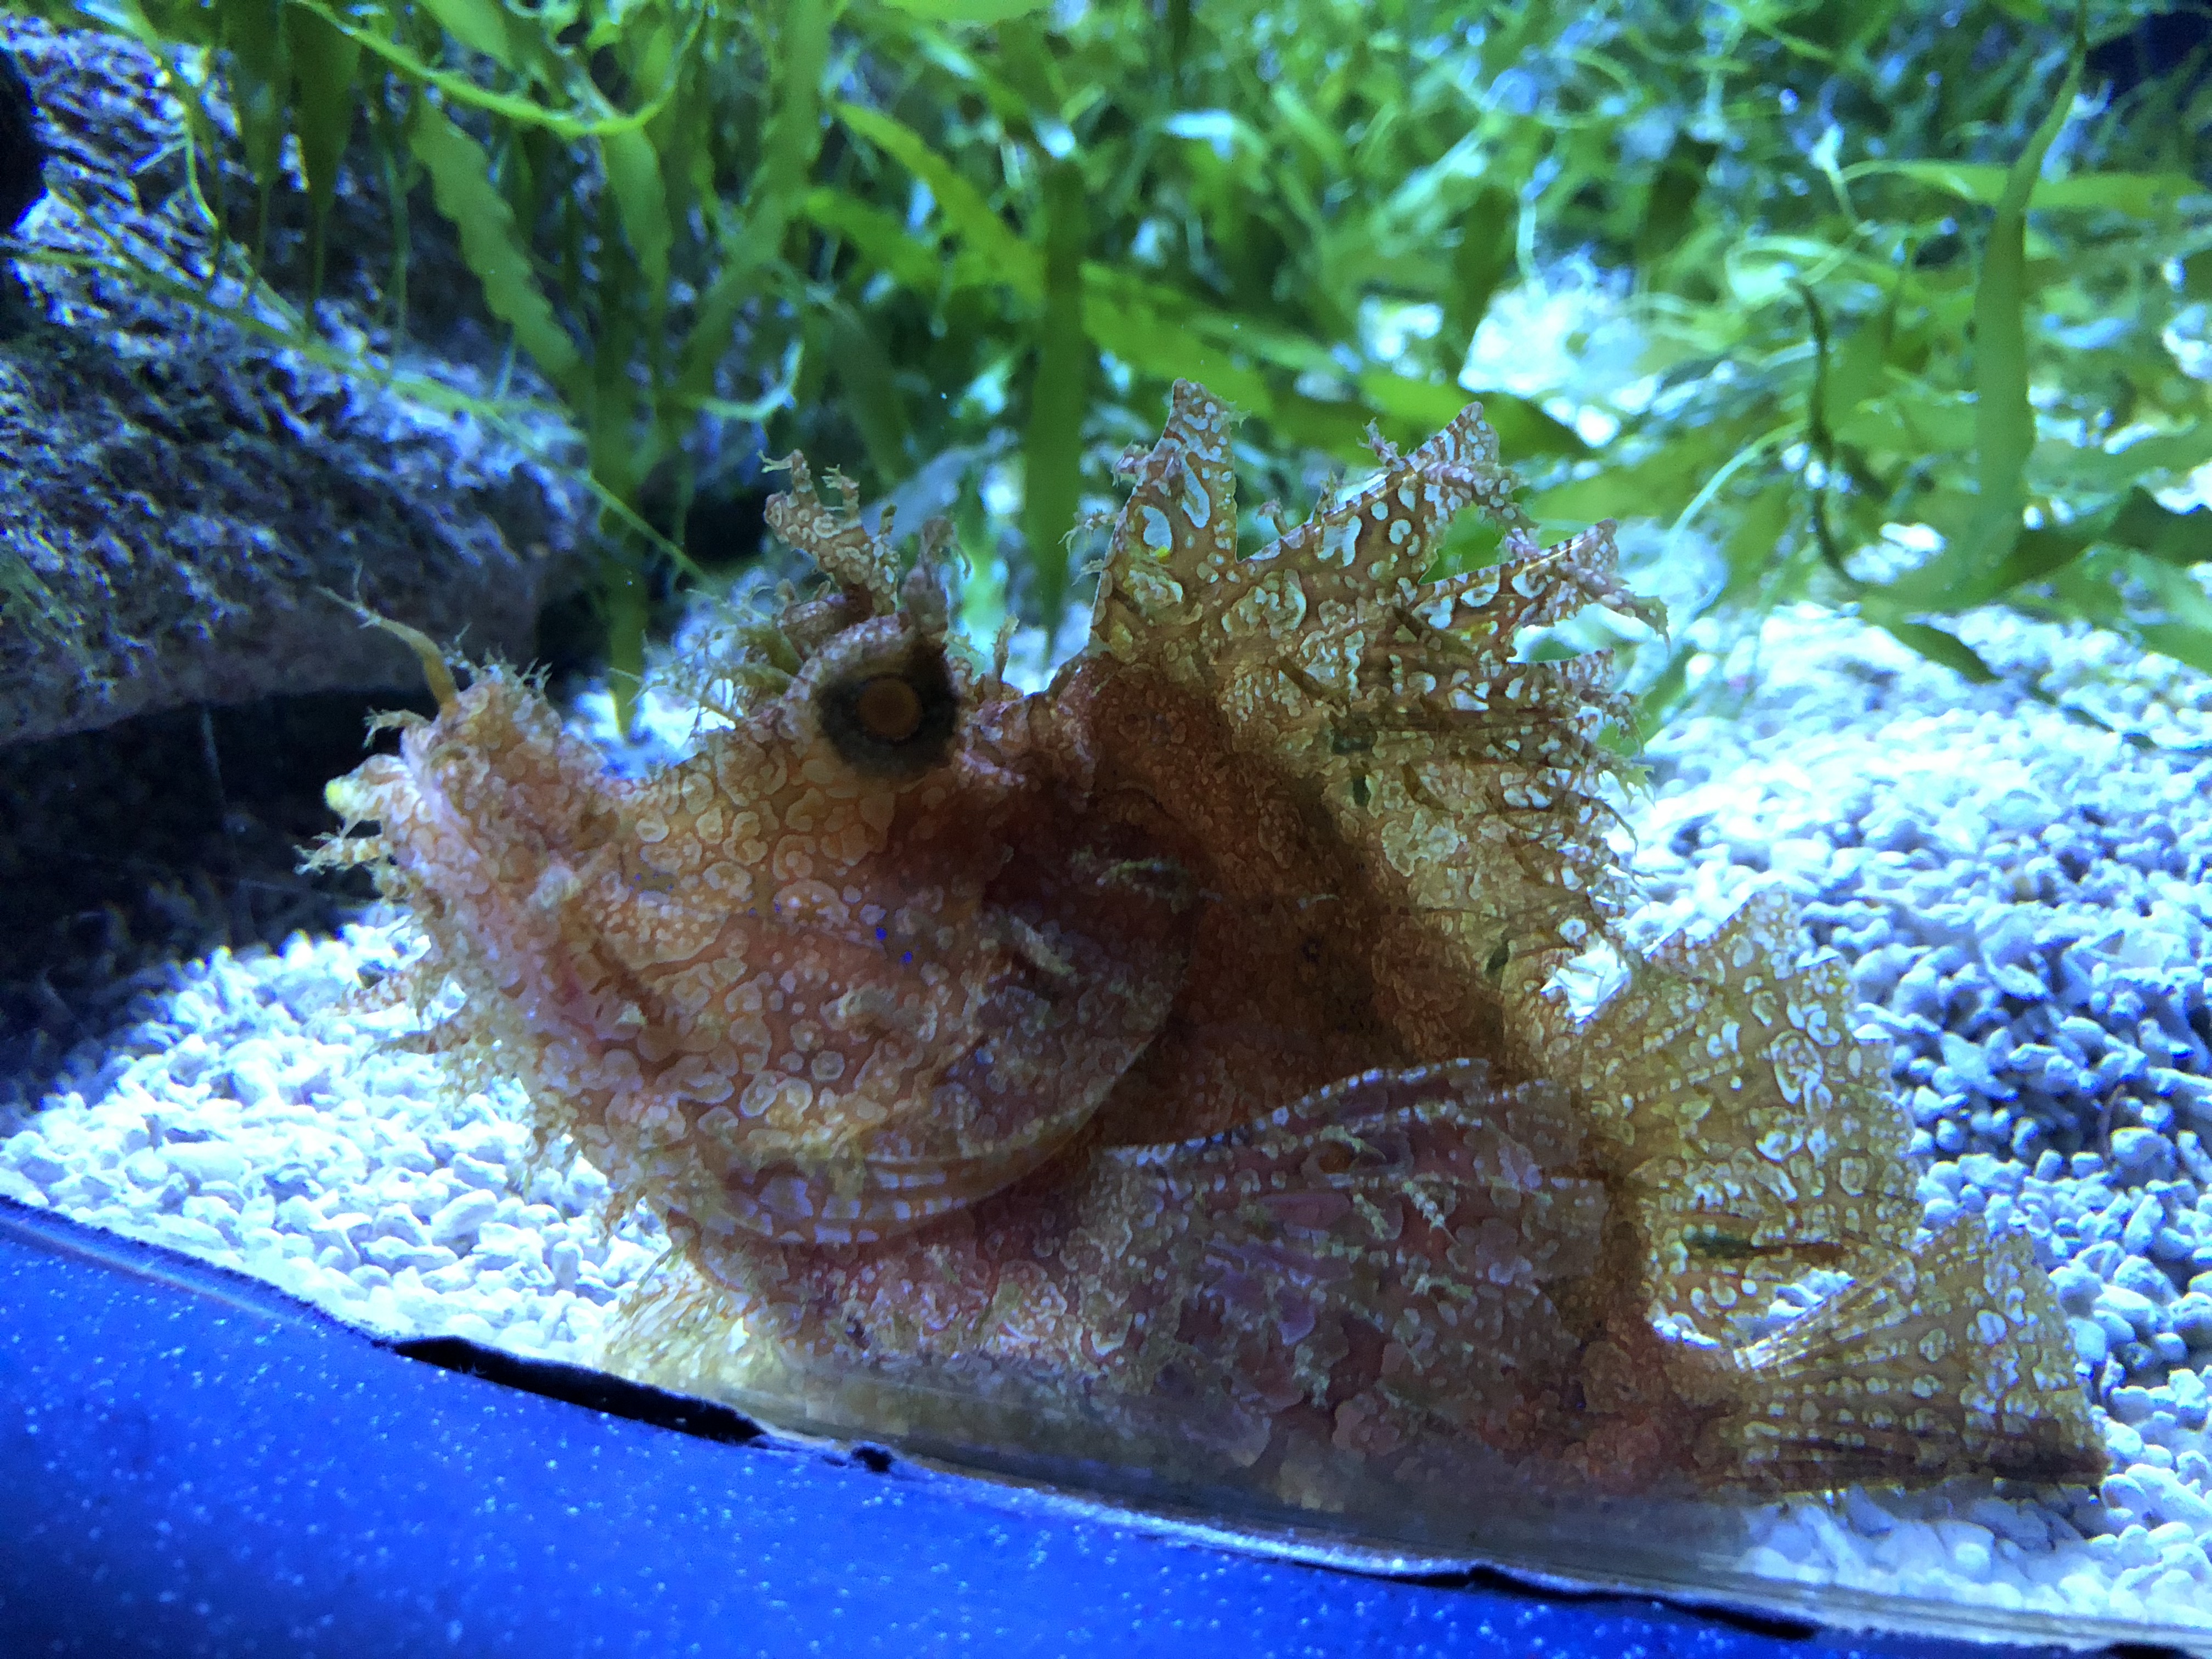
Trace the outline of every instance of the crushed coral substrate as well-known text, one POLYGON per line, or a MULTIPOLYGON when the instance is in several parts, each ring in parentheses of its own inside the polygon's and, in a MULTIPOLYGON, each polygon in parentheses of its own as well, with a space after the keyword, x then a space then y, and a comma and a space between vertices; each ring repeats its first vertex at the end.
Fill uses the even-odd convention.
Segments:
MULTIPOLYGON (((1890 1036, 1931 1224, 1965 1208, 2027 1232, 2057 1282, 2114 1462, 2101 1492, 2025 1499, 1856 1492, 1765 1510, 1742 1566, 1760 1576, 2004 1609, 2212 1630, 2212 682, 2106 635, 1988 616, 1969 620, 1968 638, 2012 683, 1972 689, 1855 621, 1802 611, 1711 659, 1692 708, 1650 747, 1651 788, 1624 800, 1624 846, 1645 888, 1626 933, 1640 946, 1677 927, 1707 928, 1762 882, 1793 892, 1814 939, 1845 957, 1863 999, 1859 1023, 1890 1036), (2097 717, 2109 731, 2021 693, 2022 684, 2097 717)), ((412 952, 409 924, 374 911, 339 935, 182 964, 143 998, 137 1024, 74 1056, 65 1081, 0 1143, 0 1193, 262 1277, 342 1318, 386 1334, 459 1334, 525 1353, 590 1362, 606 1313, 666 1247, 651 1217, 608 1218, 606 1182, 560 1147, 533 1149, 524 1105, 507 1085, 467 1089, 429 1055, 396 1046, 417 1018, 363 993, 412 952)), ((1604 995, 1608 964, 1591 959, 1576 994, 1604 995)), ((605 711, 586 702, 577 721, 604 734, 605 711)), ((1778 1324, 1801 1310, 1786 1294, 1768 1316, 1778 1324)))

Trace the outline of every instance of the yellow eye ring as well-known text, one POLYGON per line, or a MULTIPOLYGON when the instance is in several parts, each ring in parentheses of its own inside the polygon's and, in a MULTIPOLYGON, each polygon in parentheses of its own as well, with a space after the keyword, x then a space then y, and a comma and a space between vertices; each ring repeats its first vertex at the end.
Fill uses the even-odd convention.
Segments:
POLYGON ((914 778, 944 763, 951 753, 960 716, 960 701, 940 654, 912 653, 895 667, 881 659, 820 687, 814 704, 821 732, 846 763, 871 775, 901 780, 914 778))
POLYGON ((925 709, 920 693, 907 679, 896 675, 880 675, 867 681, 859 689, 853 704, 854 715, 860 726, 871 737, 884 743, 902 743, 913 737, 923 723, 925 709))

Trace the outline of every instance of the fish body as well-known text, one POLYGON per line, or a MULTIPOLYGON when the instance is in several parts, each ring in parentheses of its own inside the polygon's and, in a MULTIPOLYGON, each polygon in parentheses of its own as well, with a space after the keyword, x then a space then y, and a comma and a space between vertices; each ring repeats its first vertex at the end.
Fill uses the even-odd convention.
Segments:
POLYGON ((1602 658, 1516 662, 1516 637, 1594 602, 1626 609, 1607 526, 1550 550, 1535 546, 1479 409, 1261 552, 1239 555, 1225 408, 1182 383, 1161 443, 1139 460, 1100 581, 1090 648, 1028 696, 949 644, 944 574, 930 550, 902 578, 889 541, 821 500, 799 461, 769 520, 829 580, 706 676, 745 690, 690 759, 639 781, 611 777, 524 679, 489 668, 331 791, 351 831, 321 856, 374 864, 429 936, 424 975, 461 984, 465 1034, 526 1084, 542 1121, 666 1220, 681 1260, 629 1314, 613 1363, 655 1380, 917 1443, 1142 1470, 1170 1484, 1352 1513, 1480 1506, 1471 1494, 1772 1492, 1991 1474, 2092 1481, 2103 1472, 2063 1317, 2025 1244, 1967 1218, 1924 1238, 1885 1049, 1850 1034, 1848 984, 1834 962, 1804 962, 1780 902, 1758 899, 1711 940, 1634 958, 1626 988, 1582 1021, 1547 988, 1559 966, 1607 932, 1619 900, 1601 796, 1608 702, 1602 658), (1495 568, 1425 582, 1447 520, 1475 506, 1506 530, 1495 568), (1740 1321, 1814 1267, 1850 1282, 1779 1334, 1753 1339, 1740 1321))

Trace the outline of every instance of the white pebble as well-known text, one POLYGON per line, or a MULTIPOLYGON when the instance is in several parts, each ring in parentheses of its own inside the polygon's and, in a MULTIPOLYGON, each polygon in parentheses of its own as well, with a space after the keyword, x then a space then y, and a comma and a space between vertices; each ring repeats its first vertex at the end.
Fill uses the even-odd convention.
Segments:
POLYGON ((428 1230, 429 1242, 457 1249, 490 1218, 498 1208, 498 1201, 490 1191, 471 1188, 450 1200, 432 1217, 428 1230))

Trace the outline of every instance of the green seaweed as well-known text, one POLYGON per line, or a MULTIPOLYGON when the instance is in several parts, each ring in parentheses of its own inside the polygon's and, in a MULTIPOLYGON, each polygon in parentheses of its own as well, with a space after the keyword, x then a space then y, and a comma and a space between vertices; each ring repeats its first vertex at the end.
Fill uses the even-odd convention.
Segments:
MULTIPOLYGON (((1712 548, 1724 568, 1710 603, 1738 619, 1800 597, 1848 605, 1936 660, 1986 673, 1953 619, 1984 604, 2099 623, 2200 667, 2212 659, 2205 517, 2161 504, 2160 489, 2212 459, 2212 410, 2166 337, 2212 299, 2212 193, 2195 176, 2212 100, 2187 67, 2100 103, 2087 54, 2154 11, 2159 0, 2097 0, 2077 13, 1986 3, 1954 17, 1931 0, 1568 8, 1325 0, 1047 7, 1021 0, 39 0, 50 18, 125 31, 155 52, 187 110, 190 198, 216 230, 212 267, 259 283, 270 191, 292 188, 275 158, 296 137, 319 248, 342 164, 383 175, 400 247, 418 181, 482 287, 482 306, 566 411, 599 500, 608 649, 625 719, 661 562, 688 570, 680 531, 699 479, 737 449, 809 447, 881 492, 942 457, 967 465, 963 502, 1020 492, 1009 523, 962 540, 1000 605, 1049 625, 1066 603, 1085 513, 1106 497, 1115 452, 1150 428, 1169 380, 1195 376, 1253 417, 1238 458, 1252 495, 1306 508, 1334 467, 1363 465, 1369 421, 1401 443, 1436 428, 1474 392, 1513 453, 1539 461, 1534 511, 1562 532, 1610 515, 1668 525, 1672 557, 1712 548), (1547 385, 1464 383, 1468 346, 1503 296, 1568 262, 1620 285, 1643 356, 1603 384, 1565 357, 1547 385), (1885 574, 1863 556, 1893 524, 1933 529, 1942 550, 1917 568, 1885 574), (221 151, 260 198, 249 217, 219 189, 221 151), (208 100, 236 112, 234 151, 208 100)), ((1648 728, 1694 680, 1680 627, 1640 672, 1648 728)), ((1462 566, 1493 555, 1471 536, 1445 550, 1462 566)), ((385 286, 404 326, 404 258, 385 286)), ((286 301, 304 341, 316 310, 286 301)))

